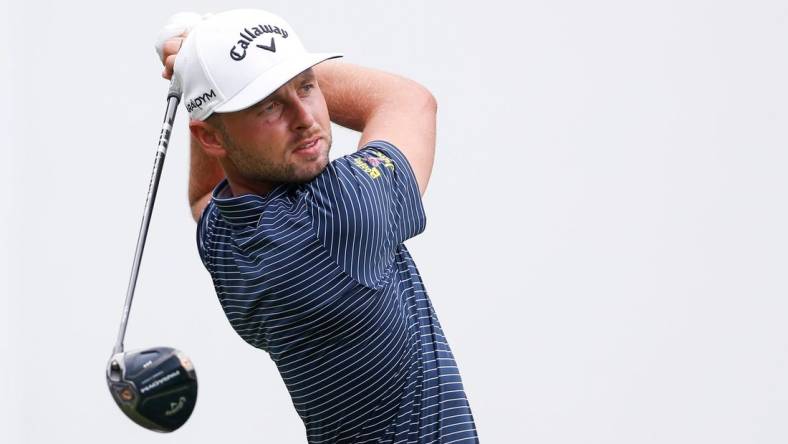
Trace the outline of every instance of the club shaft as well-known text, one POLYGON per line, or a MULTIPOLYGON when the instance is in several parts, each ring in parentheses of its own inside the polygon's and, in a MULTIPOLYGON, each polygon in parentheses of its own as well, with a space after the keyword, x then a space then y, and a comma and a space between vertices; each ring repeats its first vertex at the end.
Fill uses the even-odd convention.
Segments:
POLYGON ((139 233, 130 277, 123 309, 118 336, 112 354, 123 352, 123 346, 130 310, 139 273, 141 261, 144 249, 163 165, 181 93, 176 81, 172 81, 167 100, 167 106, 158 143, 152 174, 139 233))

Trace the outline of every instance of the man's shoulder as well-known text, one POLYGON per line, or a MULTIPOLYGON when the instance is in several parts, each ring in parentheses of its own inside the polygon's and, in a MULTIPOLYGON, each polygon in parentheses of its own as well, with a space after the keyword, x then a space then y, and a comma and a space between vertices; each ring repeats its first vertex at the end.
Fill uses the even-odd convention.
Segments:
POLYGON ((306 188, 314 191, 316 186, 323 192, 337 191, 334 187, 326 187, 337 182, 356 183, 360 182, 379 186, 390 182, 380 179, 401 173, 405 173, 405 177, 413 174, 408 162, 399 148, 384 140, 374 140, 366 143, 358 150, 335 159, 317 176, 305 184, 306 188))

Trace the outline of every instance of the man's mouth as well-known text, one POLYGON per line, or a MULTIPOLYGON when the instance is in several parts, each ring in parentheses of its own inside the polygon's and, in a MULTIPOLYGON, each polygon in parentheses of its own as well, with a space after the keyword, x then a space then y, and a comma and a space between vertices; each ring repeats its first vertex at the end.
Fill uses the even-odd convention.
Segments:
POLYGON ((317 147, 317 145, 320 139, 320 137, 314 137, 298 145, 294 151, 294 152, 309 151, 317 147))

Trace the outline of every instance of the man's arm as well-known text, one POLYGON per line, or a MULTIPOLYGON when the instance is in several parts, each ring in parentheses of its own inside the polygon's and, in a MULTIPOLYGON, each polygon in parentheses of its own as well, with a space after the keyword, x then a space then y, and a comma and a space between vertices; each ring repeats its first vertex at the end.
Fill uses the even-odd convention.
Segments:
POLYGON ((437 103, 431 93, 418 83, 396 75, 333 60, 329 60, 314 67, 320 88, 325 97, 332 121, 342 126, 362 132, 359 148, 370 141, 378 139, 387 141, 398 147, 408 160, 414 172, 422 195, 426 190, 434 160, 437 103))
MULTIPOLYGON (((361 132, 360 147, 372 140, 385 140, 397 146, 407 158, 416 177, 421 195, 426 190, 434 161, 436 117, 437 104, 433 96, 427 89, 415 82, 399 76, 342 62, 329 60, 314 67, 319 86, 326 100, 331 120, 336 124, 361 132)), ((192 138, 191 145, 191 166, 189 190, 189 198, 193 216, 197 220, 210 199, 210 192, 225 175, 216 160, 204 154, 198 142, 192 138)))
MULTIPOLYGON (((425 192, 432 169, 435 145, 436 101, 428 90, 414 81, 395 75, 372 69, 330 60, 314 67, 320 89, 324 95, 332 121, 342 126, 362 132, 359 147, 372 140, 381 139, 396 145, 407 158, 415 174, 421 194, 425 192)), ((224 173, 216 160, 206 155, 197 141, 192 137, 189 188, 189 200, 193 217, 197 220, 210 199, 210 191, 224 178, 224 173)), ((182 36, 170 40, 164 45, 165 78, 170 78, 176 54, 180 47, 182 36)))
POLYGON ((225 173, 216 159, 206 155, 201 145, 197 139, 190 136, 190 169, 188 191, 189 202, 193 218, 197 223, 203 211, 210 201, 213 188, 225 177, 225 173))
MULTIPOLYGON (((206 206, 210 202, 212 189, 226 176, 217 160, 205 154, 198 140, 190 136, 190 169, 188 189, 188 198, 193 218, 197 222, 206 206)), ((164 66, 162 77, 168 80, 172 78, 174 65, 177 54, 188 33, 184 32, 180 35, 166 40, 162 45, 161 55, 164 66)))

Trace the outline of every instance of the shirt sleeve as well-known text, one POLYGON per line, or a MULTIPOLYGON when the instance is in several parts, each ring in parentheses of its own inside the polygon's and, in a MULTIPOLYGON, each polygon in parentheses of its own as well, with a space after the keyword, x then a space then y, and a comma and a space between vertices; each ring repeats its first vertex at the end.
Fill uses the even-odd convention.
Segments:
POLYGON ((213 201, 208 204, 202 213, 198 221, 196 233, 196 241, 199 255, 204 265, 209 271, 212 269, 209 263, 208 251, 212 242, 210 230, 208 228, 213 212, 213 201))
POLYGON ((385 284, 394 264, 395 253, 400 244, 424 231, 426 220, 417 181, 408 161, 399 149, 386 141, 372 141, 354 153, 335 160, 316 178, 308 184, 311 216, 317 237, 342 270, 367 287, 378 288, 385 284))

